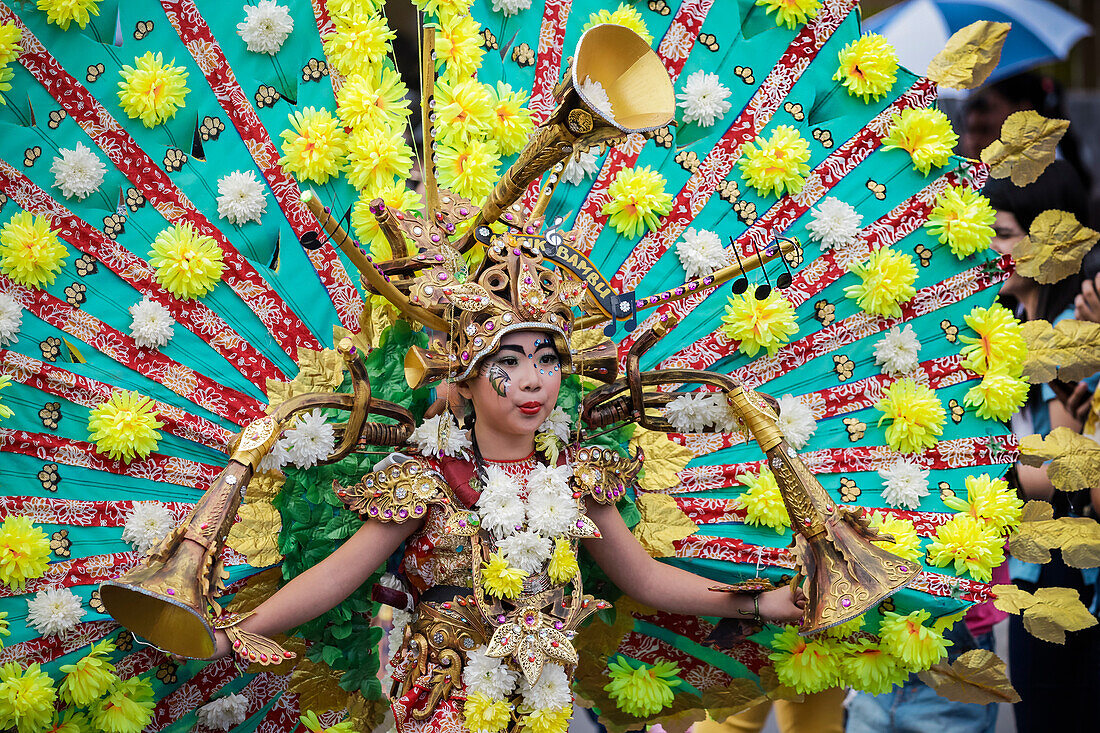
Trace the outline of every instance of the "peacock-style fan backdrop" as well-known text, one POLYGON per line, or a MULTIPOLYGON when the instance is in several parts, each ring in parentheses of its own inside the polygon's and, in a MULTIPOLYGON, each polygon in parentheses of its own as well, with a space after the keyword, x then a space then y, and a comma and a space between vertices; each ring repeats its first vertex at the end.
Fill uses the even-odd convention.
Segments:
MULTIPOLYGON (((1022 508, 1000 477, 1018 452, 1002 423, 1026 397, 1020 327, 993 299, 1011 264, 988 250, 993 212, 979 193, 985 166, 951 155, 957 138, 935 104, 937 85, 900 67, 884 38, 861 34, 856 0, 654 0, 620 3, 577 0, 415 0, 415 6, 377 1, 42 0, 0 3, 0 369, 1 596, 7 634, 0 652, 0 726, 35 731, 321 730, 341 719, 369 731, 385 711, 384 636, 368 585, 287 641, 300 659, 267 669, 173 659, 122 629, 105 613, 96 587, 130 568, 185 515, 225 465, 227 446, 242 427, 292 395, 349 388, 333 339, 352 334, 377 395, 422 416, 432 394, 408 389, 400 366, 405 350, 428 339, 368 292, 301 199, 311 189, 377 261, 391 254, 368 205, 377 198, 412 215, 422 211, 423 132, 432 136, 438 183, 477 206, 554 106, 553 92, 584 29, 602 23, 624 24, 649 41, 670 74, 677 97, 675 125, 575 153, 554 175, 546 226, 576 233, 576 245, 638 309, 637 328, 617 327, 621 354, 653 320, 674 315, 679 324, 643 356, 642 366, 720 370, 780 400, 783 432, 837 503, 862 506, 891 538, 883 546, 925 567, 916 582, 851 624, 805 639, 793 628, 763 627, 725 653, 707 642, 718 621, 674 616, 639 607, 590 569, 591 592, 614 602, 577 640, 582 659, 575 690, 615 730, 658 719, 679 730, 703 713, 740 709, 763 695, 812 691, 839 684, 880 692, 941 660, 941 631, 972 603, 991 599, 991 576, 1022 508), (676 288, 794 239, 800 247, 721 287, 676 288), (435 27, 435 93, 422 126, 419 95, 422 24, 435 27)), ((793 576, 788 515, 758 447, 739 434, 700 432, 721 422, 713 400, 684 391, 666 410, 681 433, 665 435, 628 427, 594 439, 647 456, 640 484, 620 508, 650 554, 723 583, 793 576)), ((317 412, 287 432, 249 487, 223 556, 228 608, 245 609, 327 554, 360 525, 333 495, 333 482, 352 483, 383 455, 369 446, 333 465, 312 465, 332 447, 334 414, 317 412)), ((591 385, 571 378, 560 401, 572 414, 591 385)))

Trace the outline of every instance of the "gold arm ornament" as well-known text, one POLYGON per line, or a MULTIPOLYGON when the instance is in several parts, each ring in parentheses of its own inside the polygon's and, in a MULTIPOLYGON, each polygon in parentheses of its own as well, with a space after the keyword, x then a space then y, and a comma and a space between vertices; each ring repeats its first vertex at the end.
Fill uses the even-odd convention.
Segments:
POLYGON ((264 666, 276 665, 288 659, 296 658, 296 654, 285 649, 276 642, 263 636, 239 628, 238 624, 254 614, 250 612, 243 614, 228 612, 218 617, 212 624, 214 629, 224 631, 229 639, 232 651, 245 663, 258 663, 264 666))
MULTIPOLYGON (((215 650, 215 619, 223 613, 216 599, 223 589, 222 551, 250 479, 281 434, 299 413, 318 408, 335 408, 349 411, 348 422, 336 426, 339 441, 334 452, 320 463, 332 463, 350 454, 362 439, 373 445, 398 445, 406 441, 415 425, 411 413, 394 403, 372 399, 368 375, 350 339, 344 338, 336 345, 352 377, 353 391, 349 394, 308 393, 285 400, 271 414, 250 422, 230 445, 228 463, 182 523, 144 557, 141 563, 121 576, 100 585, 101 599, 108 613, 122 625, 162 649, 182 657, 209 658, 215 650), (371 413, 398 420, 398 425, 367 421, 371 413)), ((245 649, 260 650, 259 655, 274 653, 271 641, 239 629, 233 631, 245 649)))

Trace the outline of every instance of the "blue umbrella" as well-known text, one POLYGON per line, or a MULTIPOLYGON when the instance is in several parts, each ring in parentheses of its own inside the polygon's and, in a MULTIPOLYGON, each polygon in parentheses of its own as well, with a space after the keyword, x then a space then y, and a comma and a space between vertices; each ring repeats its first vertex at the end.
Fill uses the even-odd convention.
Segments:
POLYGON ((1012 23, 1012 28, 1007 37, 999 64, 989 79, 994 80, 1027 70, 1041 64, 1065 58, 1076 42, 1092 33, 1091 27, 1073 15, 1046 0, 907 0, 864 20, 863 29, 884 35, 897 49, 902 65, 918 73, 924 73, 930 61, 944 46, 952 34, 975 21, 983 20, 1012 23))

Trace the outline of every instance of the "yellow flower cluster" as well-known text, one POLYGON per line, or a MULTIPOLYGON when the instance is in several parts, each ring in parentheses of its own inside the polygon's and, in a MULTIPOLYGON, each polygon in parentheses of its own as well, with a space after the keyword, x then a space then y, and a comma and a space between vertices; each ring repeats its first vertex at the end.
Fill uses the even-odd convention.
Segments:
POLYGON ((654 716, 673 702, 674 697, 673 688, 680 685, 681 681, 676 675, 680 672, 679 668, 670 662, 662 661, 652 666, 639 662, 639 666, 635 667, 625 658, 620 656, 608 664, 610 682, 603 688, 615 702, 618 708, 630 715, 644 719, 654 716))
POLYGON ((968 513, 959 513, 938 528, 934 539, 927 548, 929 562, 936 567, 943 567, 953 563, 956 573, 968 572, 976 581, 990 582, 993 569, 1004 562, 1004 540, 995 526, 968 513))
POLYGON ((910 671, 919 671, 927 669, 946 655, 946 647, 952 643, 944 639, 942 633, 935 628, 924 625, 932 615, 926 610, 918 610, 903 616, 893 612, 885 612, 879 630, 882 649, 897 659, 910 671))
MULTIPOLYGON (((20 45, 21 31, 14 22, 0 24, 0 92, 10 90, 10 80, 14 77, 14 73, 10 66, 22 53, 23 49, 20 45)), ((0 103, 6 104, 4 97, 0 94, 0 103)))
POLYGON ((882 150, 901 149, 909 153, 915 169, 927 176, 933 166, 940 167, 946 165, 958 140, 949 120, 944 113, 938 110, 922 108, 916 109, 909 108, 891 118, 891 130, 883 139, 882 150))
POLYGON ((34 526, 30 517, 9 515, 0 526, 0 582, 13 590, 22 591, 28 579, 41 577, 48 567, 49 555, 51 551, 49 537, 38 527, 34 526))
POLYGON ((666 179, 659 173, 646 166, 622 169, 608 188, 609 201, 604 205, 602 212, 617 232, 629 238, 636 238, 646 230, 653 231, 659 227, 659 217, 669 214, 672 204, 672 196, 665 191, 666 179))
MULTIPOLYGON (((14 414, 11 409, 0 402, 0 419, 4 419, 10 417, 14 414)), ((11 385, 11 377, 8 375, 0 375, 0 391, 11 385)))
POLYGON ((365 9, 353 9, 346 13, 332 15, 334 31, 323 38, 323 46, 326 56, 338 72, 346 76, 357 73, 366 74, 377 70, 391 52, 391 43, 397 34, 388 27, 384 17, 365 9))
POLYGON ((895 83, 898 64, 898 58, 895 50, 885 37, 875 33, 869 33, 848 44, 839 52, 839 67, 833 79, 841 82, 850 95, 861 97, 866 103, 872 98, 877 100, 888 93, 895 83))
POLYGON ((97 730, 108 731, 112 733, 138 733, 146 727, 152 718, 154 706, 152 685, 145 678, 133 677, 113 685, 106 696, 95 703, 90 710, 92 722, 97 730))
POLYGON ((53 717, 56 694, 52 679, 36 662, 25 669, 17 662, 13 661, 0 666, 0 727, 7 729, 16 729, 20 733, 31 733, 45 730, 53 717))
POLYGON ((931 235, 937 237, 939 242, 948 244, 952 252, 960 259, 988 248, 994 235, 993 225, 995 213, 988 199, 968 186, 949 186, 937 201, 925 225, 931 235))
POLYGON ((484 52, 480 25, 469 14, 445 14, 440 18, 439 29, 436 38, 436 68, 445 67, 446 78, 453 79, 468 78, 475 74, 481 65, 484 52))
POLYGON ((935 445, 946 421, 946 413, 934 391, 909 379, 899 379, 889 386, 874 407, 883 413, 878 422, 880 426, 885 419, 891 421, 885 432, 886 443, 894 450, 905 453, 916 453, 935 445))
POLYGON ((543 708, 527 711, 521 722, 521 730, 527 733, 566 733, 573 710, 571 704, 561 708, 543 708))
POLYGON ((370 210, 370 203, 379 197, 389 206, 400 211, 410 211, 423 205, 421 195, 410 189, 403 182, 399 181, 374 190, 374 198, 370 199, 363 196, 354 204, 351 219, 353 229, 360 242, 369 247, 373 258, 380 261, 388 259, 392 256, 392 251, 378 224, 378 220, 370 210))
POLYGON ((487 561, 483 562, 481 569, 482 579, 482 585, 486 593, 495 597, 505 599, 517 598, 522 591, 525 574, 521 569, 511 567, 505 559, 496 553, 492 553, 487 561))
POLYGON ((890 516, 877 512, 871 512, 871 527, 878 530, 881 534, 891 536, 892 540, 876 540, 874 544, 894 554, 909 560, 916 560, 923 554, 919 536, 913 523, 903 518, 890 516))
POLYGON ((451 83, 443 80, 436 88, 436 119, 432 128, 436 138, 441 143, 447 145, 483 138, 489 132, 493 114, 493 98, 491 88, 472 79, 464 79, 451 83))
POLYGON ((749 487, 747 491, 742 492, 735 505, 746 510, 746 523, 755 526, 769 526, 778 533, 782 533, 786 527, 790 527, 790 518, 773 474, 768 468, 762 468, 758 474, 743 474, 738 477, 738 482, 743 486, 749 487))
POLYGON ((845 652, 840 661, 842 676, 842 684, 876 695, 888 692, 895 686, 903 684, 910 674, 909 670, 894 656, 885 650, 877 643, 869 639, 861 638, 844 642, 845 652))
POLYGON ((198 233, 191 224, 187 223, 166 228, 157 235, 148 254, 150 264, 156 269, 155 280, 164 288, 180 299, 187 300, 203 296, 212 291, 221 278, 224 267, 222 250, 212 237, 198 233))
POLYGON ((480 692, 473 692, 467 696, 463 709, 467 729, 474 733, 498 733, 506 728, 511 721, 512 706, 502 700, 495 700, 480 692))
POLYGON ((439 146, 436 153, 437 177, 440 185, 453 191, 460 196, 476 201, 484 198, 491 191, 497 180, 500 163, 500 156, 496 145, 490 141, 474 139, 467 142, 459 142, 453 146, 439 146))
POLYGON ((739 350, 748 356, 754 356, 763 348, 770 355, 774 355, 798 330, 795 311, 790 302, 777 290, 772 290, 766 298, 759 300, 750 292, 730 296, 726 306, 720 329, 729 339, 739 342, 739 350))
POLYGON ((573 550, 569 541, 563 538, 556 538, 554 547, 548 567, 548 571, 551 581, 557 584, 563 584, 573 579, 579 571, 576 554, 573 550))
POLYGON ((347 150, 347 134, 337 119, 326 110, 308 107, 289 115, 288 120, 293 128, 282 131, 282 156, 279 162, 284 169, 303 180, 313 180, 322 185, 344 168, 344 160, 347 150))
POLYGON ((797 626, 787 626, 770 642, 774 651, 768 657, 774 664, 776 674, 780 682, 803 694, 818 692, 836 685, 840 677, 840 649, 835 639, 824 636, 806 638, 799 635, 797 626))
POLYGON ((788 193, 798 193, 802 188, 809 171, 808 161, 810 156, 808 143, 793 126, 779 125, 773 130, 770 138, 759 137, 753 142, 745 145, 739 162, 742 177, 761 196, 774 195, 778 197, 788 193))
POLYGON ((792 30, 798 25, 804 24, 817 15, 821 7, 821 0, 756 0, 756 5, 765 7, 768 15, 774 12, 777 25, 784 25, 792 30))
POLYGON ((412 170, 412 151, 399 132, 392 132, 383 127, 376 128, 364 127, 355 131, 348 137, 347 172, 347 180, 360 191, 366 190, 375 191, 392 184, 395 178, 405 179, 412 170))
POLYGON ((591 14, 582 31, 586 31, 591 27, 602 24, 614 24, 623 26, 633 31, 649 44, 653 43, 653 36, 649 31, 640 13, 630 5, 626 3, 620 3, 613 12, 606 9, 600 10, 591 14))
POLYGON ((150 51, 135 59, 134 66, 125 65, 119 70, 123 80, 119 82, 118 98, 123 109, 131 119, 140 119, 147 128, 152 128, 174 117, 178 110, 183 107, 186 96, 190 90, 186 85, 188 73, 184 67, 174 66, 175 60, 165 65, 161 52, 154 53, 150 51))
POLYGON ((531 114, 527 106, 528 96, 524 91, 514 91, 510 86, 499 81, 492 97, 493 113, 490 120, 490 130, 503 155, 511 155, 519 152, 525 145, 533 128, 531 114))
POLYGON ((303 727, 312 733, 355 733, 355 729, 350 721, 345 720, 337 723, 331 726, 324 726, 316 712, 309 709, 306 713, 300 716, 300 721, 303 727))
POLYGON ((457 14, 463 14, 467 13, 472 5, 473 0, 413 0, 413 2, 418 8, 424 12, 438 15, 457 14))
POLYGON ((947 506, 983 521, 1001 534, 1009 534, 1019 525, 1022 513, 1023 503, 1004 479, 994 479, 984 473, 978 476, 969 476, 964 480, 967 496, 965 500, 956 495, 943 500, 947 506))
POLYGON ((854 299, 862 310, 869 314, 897 318, 902 316, 900 305, 912 299, 916 295, 915 283, 917 276, 916 266, 909 254, 896 252, 887 246, 874 251, 865 262, 849 265, 849 271, 861 278, 861 283, 845 287, 846 297, 854 299))
POLYGON ((38 9, 46 12, 46 19, 48 23, 56 24, 63 30, 67 30, 74 20, 81 29, 85 28, 90 20, 90 15, 98 16, 98 7, 100 0, 38 0, 37 5, 38 9))
POLYGON ((88 427, 91 439, 97 444, 97 452, 106 453, 112 460, 121 460, 128 464, 136 458, 145 458, 158 446, 160 435, 157 429, 163 427, 163 423, 159 422, 151 399, 134 392, 118 390, 113 393, 110 399, 100 404, 90 412, 88 427))
POLYGON ((1005 422, 1022 407, 1027 400, 1030 386, 1025 379, 1002 372, 989 372, 983 376, 980 382, 968 390, 963 401, 965 406, 976 408, 975 412, 979 418, 1005 422))
POLYGON ((408 89, 397 72, 389 67, 383 67, 378 70, 369 70, 364 74, 353 74, 347 78, 337 94, 337 112, 342 126, 354 128, 379 128, 397 132, 403 129, 411 112, 409 108, 408 89))
POLYGON ((63 701, 78 707, 88 706, 105 694, 110 687, 119 681, 114 665, 110 662, 107 655, 116 650, 114 644, 107 638, 91 645, 89 653, 74 663, 62 665, 59 670, 66 674, 60 686, 60 696, 63 701))
POLYGON ((1005 422, 1026 402, 1029 386, 1027 380, 1021 377, 1022 366, 1027 354, 1026 343, 1023 338, 1021 324, 1009 310, 998 304, 994 304, 988 308, 976 307, 963 320, 976 332, 977 337, 959 335, 965 345, 960 352, 963 357, 962 366, 982 376, 982 380, 964 395, 964 405, 976 408, 977 417, 1005 422))
POLYGON ((38 289, 53 283, 67 256, 67 250, 50 227, 47 217, 34 216, 27 211, 19 211, 0 230, 0 271, 16 282, 27 287, 38 289))

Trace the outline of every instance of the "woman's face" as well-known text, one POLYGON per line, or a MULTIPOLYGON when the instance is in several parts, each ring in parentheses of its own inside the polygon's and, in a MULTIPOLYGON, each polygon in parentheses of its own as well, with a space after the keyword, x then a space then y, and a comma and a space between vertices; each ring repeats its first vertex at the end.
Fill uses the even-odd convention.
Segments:
POLYGON ((529 441, 555 407, 561 384, 561 361, 549 335, 538 331, 518 331, 503 336, 496 352, 483 360, 476 377, 459 385, 459 392, 472 402, 476 416, 478 438, 483 451, 487 451, 486 439, 508 440, 510 436, 520 436, 529 441))
MULTIPOLYGON (((1004 255, 1011 255, 1016 244, 1022 240, 1027 234, 1022 228, 1012 212, 997 209, 994 224, 994 236, 990 246, 998 253, 1004 255)), ((1004 284, 1002 288, 1002 293, 1018 297, 1022 291, 1031 281, 1019 275, 1013 273, 1004 284)))

